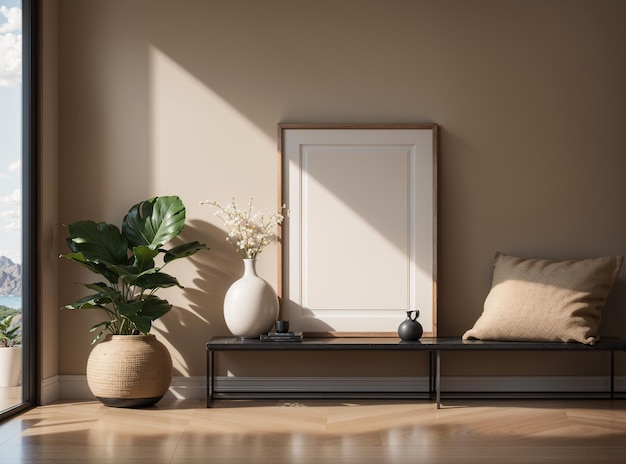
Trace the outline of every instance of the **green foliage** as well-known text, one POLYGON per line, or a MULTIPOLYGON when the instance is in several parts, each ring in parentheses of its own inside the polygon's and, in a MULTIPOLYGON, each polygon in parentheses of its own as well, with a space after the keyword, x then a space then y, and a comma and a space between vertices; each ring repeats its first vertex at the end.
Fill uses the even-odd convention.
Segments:
POLYGON ((161 271, 167 264, 177 259, 188 257, 201 250, 208 250, 207 246, 196 241, 182 244, 167 250, 162 247, 180 234, 184 226, 186 209, 178 196, 163 196, 149 199, 132 206, 123 220, 121 232, 117 226, 103 222, 98 223, 88 220, 80 221, 67 225, 69 236, 66 241, 71 252, 59 256, 78 263, 91 271, 105 278, 107 282, 96 282, 82 285, 95 292, 61 308, 70 310, 101 309, 108 317, 91 328, 96 335, 92 343, 96 342, 105 331, 118 335, 149 334, 153 321, 168 313, 172 306, 169 302, 156 296, 158 289, 175 286, 183 288, 176 278, 161 271), (157 264, 157 257, 161 258, 157 264))
POLYGON ((3 319, 10 315, 14 315, 21 314, 21 309, 12 308, 2 305, 0 305, 0 319, 3 319))
POLYGON ((21 324, 14 320, 16 314, 12 314, 0 320, 0 347, 10 347, 21 344, 21 324))

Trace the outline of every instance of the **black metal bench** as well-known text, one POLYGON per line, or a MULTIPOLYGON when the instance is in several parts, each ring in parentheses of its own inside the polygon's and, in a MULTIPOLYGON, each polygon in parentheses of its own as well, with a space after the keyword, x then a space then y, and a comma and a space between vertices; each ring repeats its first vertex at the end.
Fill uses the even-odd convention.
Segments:
MULTIPOLYGON (((221 351, 252 351, 263 352, 267 351, 314 352, 351 351, 405 351, 414 352, 421 351, 429 353, 429 387, 427 392, 421 392, 436 402, 437 408, 441 408, 441 356, 443 352, 496 351, 515 351, 610 352, 610 390, 606 392, 588 392, 588 394, 601 395, 615 399, 615 379, 614 356, 616 351, 626 351, 626 341, 616 337, 602 337, 601 341, 592 346, 578 343, 485 341, 479 340, 463 340, 459 338, 424 338, 416 342, 403 341, 397 338, 305 338, 300 342, 270 342, 253 339, 242 339, 223 337, 212 338, 206 345, 207 355, 207 408, 213 399, 276 397, 284 397, 289 393, 283 391, 264 395, 247 392, 226 392, 217 390, 215 383, 216 362, 215 353, 221 351)), ((419 397, 419 392, 390 392, 380 391, 367 397, 419 397)), ((363 394, 356 392, 328 392, 334 397, 359 397, 363 394)), ((314 397, 314 392, 292 392, 300 397, 314 397)))

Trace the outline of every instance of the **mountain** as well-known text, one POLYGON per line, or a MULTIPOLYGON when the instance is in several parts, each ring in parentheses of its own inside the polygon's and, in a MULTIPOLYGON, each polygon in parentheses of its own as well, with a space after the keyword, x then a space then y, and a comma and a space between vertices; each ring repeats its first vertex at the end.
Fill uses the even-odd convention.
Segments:
POLYGON ((22 266, 13 262, 12 260, 4 256, 0 256, 0 296, 22 296, 22 266))

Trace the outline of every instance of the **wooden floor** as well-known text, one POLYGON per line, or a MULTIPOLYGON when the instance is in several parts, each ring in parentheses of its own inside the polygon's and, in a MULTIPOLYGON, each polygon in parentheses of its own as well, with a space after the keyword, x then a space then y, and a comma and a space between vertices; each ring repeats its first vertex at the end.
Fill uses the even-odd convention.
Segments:
POLYGON ((80 463, 247 463, 355 463, 496 463, 500 464, 531 463, 597 464, 626 462, 626 401, 576 401, 502 400, 492 401, 447 401, 439 411, 431 402, 358 401, 352 402, 323 400, 301 401, 217 401, 214 408, 206 409, 203 401, 163 401, 150 409, 109 409, 96 402, 72 402, 39 407, 0 424, 0 460, 2 464, 25 463, 67 464, 80 463))
POLYGON ((22 386, 10 387, 6 387, 2 386, 0 389, 0 411, 7 409, 15 405, 19 404, 22 400, 22 386))

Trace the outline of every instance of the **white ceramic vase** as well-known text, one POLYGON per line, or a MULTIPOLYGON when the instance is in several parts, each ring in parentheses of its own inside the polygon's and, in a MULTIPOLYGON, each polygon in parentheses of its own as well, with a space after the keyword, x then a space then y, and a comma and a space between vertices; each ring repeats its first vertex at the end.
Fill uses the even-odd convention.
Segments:
POLYGON ((0 387, 5 387, 18 386, 20 383, 22 372, 22 346, 15 346, 11 347, 0 347, 0 387))
POLYGON ((239 280, 235 281, 227 291, 224 302, 224 316, 227 327, 233 335, 239 338, 259 338, 262 333, 267 333, 273 326, 278 316, 279 309, 277 296, 270 284, 256 274, 256 259, 244 259, 244 275, 239 280))

